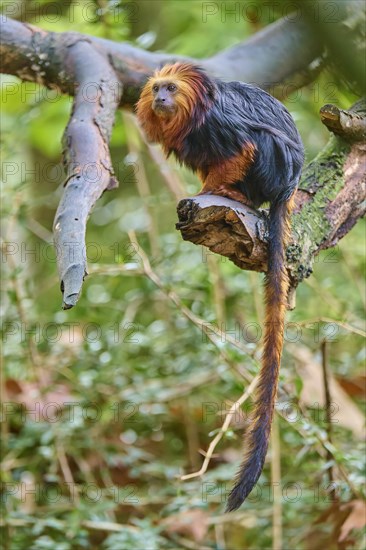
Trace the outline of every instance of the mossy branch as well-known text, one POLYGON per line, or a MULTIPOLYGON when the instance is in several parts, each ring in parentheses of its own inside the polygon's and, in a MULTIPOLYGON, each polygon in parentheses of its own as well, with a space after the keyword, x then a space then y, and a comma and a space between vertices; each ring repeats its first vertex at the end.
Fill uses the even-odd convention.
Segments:
MULTIPOLYGON (((315 256, 323 249, 334 247, 341 238, 350 231, 360 217, 366 213, 366 145, 364 141, 356 142, 349 142, 338 136, 332 136, 326 146, 311 163, 305 167, 295 199, 296 207, 292 217, 292 240, 287 248, 287 266, 293 287, 311 274, 315 256)), ((183 239, 208 247, 211 251, 227 257, 242 269, 258 271, 265 271, 267 263, 267 212, 263 210, 253 210, 242 204, 225 198, 212 195, 201 195, 180 201, 177 208, 179 221, 176 228, 181 231, 183 239)), ((358 116, 366 113, 366 105, 358 103, 358 116)))

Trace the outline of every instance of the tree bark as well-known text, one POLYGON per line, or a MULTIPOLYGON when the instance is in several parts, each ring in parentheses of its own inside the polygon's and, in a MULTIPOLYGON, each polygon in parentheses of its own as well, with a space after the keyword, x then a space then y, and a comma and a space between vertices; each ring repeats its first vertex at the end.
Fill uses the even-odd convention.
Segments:
POLYGON ((87 274, 87 267, 85 245, 85 235, 88 216, 95 203, 105 190, 117 187, 118 183, 114 175, 109 149, 109 141, 120 96, 119 90, 112 87, 116 77, 111 66, 106 64, 101 56, 85 41, 76 41, 69 49, 69 57, 64 61, 70 63, 69 72, 79 84, 74 100, 71 116, 63 137, 63 158, 66 174, 65 190, 56 213, 54 224, 54 237, 61 290, 63 294, 63 308, 68 309, 74 306, 78 300, 83 280, 87 274))

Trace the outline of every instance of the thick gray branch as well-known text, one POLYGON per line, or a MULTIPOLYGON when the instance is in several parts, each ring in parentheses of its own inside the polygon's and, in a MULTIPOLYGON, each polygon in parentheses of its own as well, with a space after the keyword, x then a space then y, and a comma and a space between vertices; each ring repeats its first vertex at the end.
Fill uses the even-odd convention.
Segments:
MULTIPOLYGON (((138 99, 140 89, 149 74, 160 65, 182 57, 169 54, 145 51, 126 43, 118 43, 107 40, 75 33, 51 33, 27 24, 4 17, 0 23, 2 67, 1 72, 15 75, 24 80, 38 81, 48 87, 56 87, 65 93, 73 93, 75 83, 69 73, 63 69, 63 59, 70 42, 85 40, 109 63, 113 66, 118 80, 125 89, 119 106, 132 107, 138 99)), ((287 89, 292 92, 297 85, 304 85, 305 76, 310 82, 316 75, 308 71, 309 65, 322 54, 322 45, 317 36, 311 33, 307 24, 302 21, 291 21, 286 18, 270 25, 246 41, 206 59, 194 60, 213 74, 222 78, 253 82, 266 89, 293 79, 293 86, 287 89)), ((278 95, 283 96, 285 92, 277 87, 278 95)))
POLYGON ((74 306, 78 299, 87 269, 85 246, 86 225, 89 214, 95 203, 105 190, 119 185, 114 176, 109 150, 109 141, 116 111, 120 100, 120 87, 116 85, 116 76, 113 70, 88 42, 80 39, 70 44, 64 62, 69 74, 77 84, 71 116, 63 137, 63 158, 67 177, 65 183, 66 187, 54 219, 54 239, 57 255, 58 270, 63 294, 63 308, 68 309, 74 306))
POLYGON ((301 72, 307 70, 311 62, 322 54, 322 42, 318 35, 311 32, 311 28, 302 18, 292 22, 287 18, 283 18, 259 31, 246 41, 221 52, 206 60, 205 67, 218 76, 228 80, 232 79, 256 84, 265 89, 273 89, 276 84, 292 81, 293 85, 301 72))

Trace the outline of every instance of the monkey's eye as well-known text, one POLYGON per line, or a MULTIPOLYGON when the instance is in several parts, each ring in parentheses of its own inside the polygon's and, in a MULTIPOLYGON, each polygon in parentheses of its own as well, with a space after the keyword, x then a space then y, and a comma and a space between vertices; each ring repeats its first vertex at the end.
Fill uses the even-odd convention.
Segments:
POLYGON ((172 92, 176 91, 177 88, 175 84, 169 84, 168 88, 167 86, 168 91, 172 92))
POLYGON ((158 92, 159 88, 158 85, 154 85, 152 88, 153 92, 156 92, 154 93, 158 92))

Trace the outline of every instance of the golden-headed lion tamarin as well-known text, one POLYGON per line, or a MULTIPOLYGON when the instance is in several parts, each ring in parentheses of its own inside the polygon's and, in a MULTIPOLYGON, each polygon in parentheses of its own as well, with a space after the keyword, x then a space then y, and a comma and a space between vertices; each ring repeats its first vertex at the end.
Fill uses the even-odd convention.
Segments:
POLYGON ((145 84, 136 108, 138 119, 149 140, 161 144, 167 156, 173 153, 178 161, 196 172, 202 182, 201 194, 208 193, 222 195, 258 208, 264 202, 269 202, 268 268, 265 278, 265 291, 266 309, 262 364, 251 425, 247 438, 245 456, 228 499, 227 511, 235 510, 241 505, 256 483, 262 471, 267 451, 275 402, 283 343, 284 322, 289 281, 285 266, 285 247, 288 237, 290 216, 292 205, 291 198, 298 184, 304 159, 304 152, 301 139, 292 118, 284 106, 269 94, 257 87, 239 82, 226 82, 210 78, 201 68, 191 64, 178 62, 161 67, 145 84))

